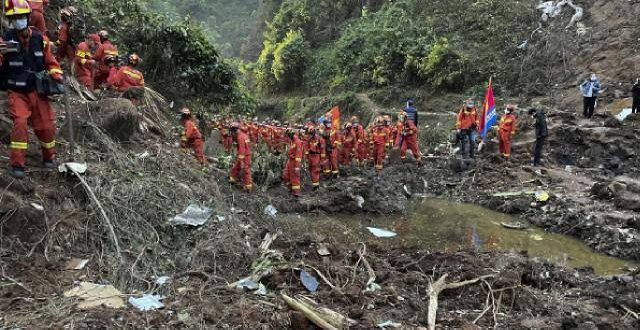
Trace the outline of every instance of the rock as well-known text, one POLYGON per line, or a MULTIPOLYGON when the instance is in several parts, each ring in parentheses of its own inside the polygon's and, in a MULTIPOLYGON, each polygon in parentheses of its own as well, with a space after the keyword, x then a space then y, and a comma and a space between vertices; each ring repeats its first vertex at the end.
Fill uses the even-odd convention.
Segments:
POLYGON ((609 117, 605 119, 604 124, 606 127, 613 128, 617 128, 622 127, 622 122, 620 122, 617 118, 613 117, 609 117))
POLYGON ((611 182, 607 187, 611 192, 613 195, 617 196, 621 194, 627 190, 627 185, 621 182, 615 181, 613 182, 611 182))
POLYGON ((98 115, 94 115, 95 123, 105 131, 110 136, 115 140, 121 142, 130 140, 133 135, 138 131, 140 116, 135 106, 129 100, 122 98, 109 98, 93 103, 91 107, 93 112, 98 115))
POLYGON ((597 182, 592 186, 591 190, 591 194, 598 199, 609 199, 613 197, 613 194, 609 188, 609 185, 605 182, 597 182))
POLYGON ((617 208, 628 210, 636 211, 640 211, 640 195, 634 193, 626 192, 615 198, 615 204, 617 208))

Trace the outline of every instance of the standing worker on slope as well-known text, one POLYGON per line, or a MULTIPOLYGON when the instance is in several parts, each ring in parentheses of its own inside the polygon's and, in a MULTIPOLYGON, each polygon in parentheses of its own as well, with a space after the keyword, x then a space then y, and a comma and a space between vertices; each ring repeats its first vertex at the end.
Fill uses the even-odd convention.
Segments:
POLYGON ((34 28, 30 28, 28 24, 31 9, 25 0, 4 0, 4 12, 12 27, 3 37, 0 41, 0 89, 8 91, 8 110, 13 122, 10 149, 10 175, 19 178, 25 177, 25 155, 28 148, 28 122, 33 126, 34 132, 40 141, 42 152, 42 163, 44 168, 54 168, 56 127, 55 122, 55 114, 46 95, 40 94, 36 91, 36 73, 47 72, 52 79, 60 83, 63 81, 63 73, 52 52, 49 41, 43 33, 34 28))
POLYGON ((475 158, 475 149, 476 131, 479 125, 479 121, 478 112, 474 100, 468 99, 460 110, 457 116, 456 128, 458 132, 461 142, 461 151, 463 157, 469 156, 471 159, 475 158))
POLYGON ((119 55, 117 47, 112 44, 109 39, 109 35, 106 30, 98 31, 98 35, 100 39, 100 43, 94 55, 94 59, 98 64, 98 68, 95 74, 94 79, 94 88, 100 88, 102 84, 106 83, 110 73, 110 67, 109 63, 107 63, 106 59, 116 59, 119 55))
POLYGON ((135 53, 128 56, 128 65, 118 68, 114 66, 110 69, 110 73, 107 82, 107 86, 115 88, 119 92, 124 92, 132 88, 140 87, 144 87, 145 84, 143 75, 137 68, 140 62, 140 57, 135 53))
POLYGON ((540 110, 533 108, 527 112, 532 116, 535 121, 534 125, 536 140, 534 148, 532 160, 531 165, 535 167, 540 165, 543 147, 547 136, 548 136, 548 130, 545 113, 540 108, 540 110))
POLYGON ((77 48, 74 59, 75 67, 75 75, 78 82, 84 86, 92 92, 93 92, 94 77, 93 76, 93 69, 96 62, 93 58, 93 54, 99 42, 99 37, 95 34, 91 34, 86 37, 85 41, 80 43, 77 48))
POLYGON ((422 159, 422 155, 419 149, 418 130, 416 126, 413 121, 409 120, 405 112, 399 113, 399 118, 403 125, 401 132, 399 137, 400 141, 399 145, 400 149, 400 153, 402 161, 406 161, 406 154, 408 148, 411 151, 418 165, 423 165, 422 159))
POLYGON ((506 108, 505 115, 501 119, 498 126, 499 132, 498 136, 499 138, 499 151, 506 160, 509 160, 511 156, 511 148, 512 138, 515 134, 516 128, 516 117, 514 113, 515 109, 515 106, 509 103, 506 108))
POLYGON ((230 126, 230 130, 231 136, 236 144, 236 160, 234 165, 231 170, 229 181, 231 184, 238 182, 238 178, 242 177, 243 189, 248 192, 252 191, 253 185, 251 174, 251 157, 250 140, 246 133, 245 133, 240 130, 241 124, 238 122, 233 122, 230 126))
POLYGON ((418 111, 414 104, 415 104, 414 100, 410 98, 410 99, 407 100, 406 108, 405 106, 404 112, 409 120, 412 121, 415 126, 418 126, 418 111))
POLYGON ((289 186, 292 196, 299 197, 301 189, 301 174, 302 158, 304 154, 304 148, 302 140, 300 140, 298 131, 292 128, 287 128, 286 133, 285 133, 289 140, 288 153, 287 161, 282 176, 283 183, 289 186))
POLYGON ((202 136, 196 125, 192 119, 192 114, 188 108, 184 108, 180 110, 181 120, 184 127, 184 130, 181 136, 180 144, 183 151, 187 152, 190 148, 194 151, 196 159, 203 165, 206 165, 206 159, 203 150, 203 144, 202 136))
POLYGON ((591 119, 595 111, 596 104, 601 88, 600 82, 597 78, 596 74, 591 74, 590 78, 586 80, 580 85, 580 89, 582 93, 583 97, 583 114, 585 118, 591 119))

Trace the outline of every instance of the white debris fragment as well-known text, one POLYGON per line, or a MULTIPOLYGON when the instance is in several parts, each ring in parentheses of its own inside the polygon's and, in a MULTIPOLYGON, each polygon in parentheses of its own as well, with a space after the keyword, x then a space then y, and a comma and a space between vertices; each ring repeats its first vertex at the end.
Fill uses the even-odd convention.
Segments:
POLYGON ((265 215, 275 219, 278 212, 276 208, 272 205, 268 205, 264 210, 264 213, 265 215))
POLYGON ((207 222, 213 212, 211 208, 201 207, 194 204, 190 204, 183 213, 179 214, 172 218, 168 220, 168 223, 175 226, 177 225, 200 226, 207 222))
POLYGON ((375 236, 381 238, 391 238, 397 236, 397 234, 393 232, 387 230, 371 227, 367 227, 368 230, 375 236))
POLYGON ((87 165, 86 163, 82 163, 68 162, 69 163, 64 163, 59 165, 58 168, 59 173, 75 172, 79 174, 81 174, 85 173, 87 169, 87 165))
POLYGON ((39 211, 44 211, 44 207, 42 205, 35 203, 30 203, 31 206, 35 209, 39 211))
POLYGON ((164 304, 160 300, 165 298, 163 296, 157 295, 151 295, 147 294, 139 298, 129 297, 128 302, 134 306, 134 307, 140 311, 149 311, 159 309, 164 307, 164 304))

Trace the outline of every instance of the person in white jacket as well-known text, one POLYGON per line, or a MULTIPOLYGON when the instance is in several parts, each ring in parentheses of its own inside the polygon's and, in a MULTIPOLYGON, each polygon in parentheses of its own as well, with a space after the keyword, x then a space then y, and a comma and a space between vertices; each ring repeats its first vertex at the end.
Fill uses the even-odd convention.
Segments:
POLYGON ((583 113, 584 117, 589 119, 593 116, 595 109, 597 100, 601 87, 600 81, 597 78, 596 74, 591 74, 590 78, 586 80, 580 85, 580 89, 582 93, 583 97, 584 104, 583 113))

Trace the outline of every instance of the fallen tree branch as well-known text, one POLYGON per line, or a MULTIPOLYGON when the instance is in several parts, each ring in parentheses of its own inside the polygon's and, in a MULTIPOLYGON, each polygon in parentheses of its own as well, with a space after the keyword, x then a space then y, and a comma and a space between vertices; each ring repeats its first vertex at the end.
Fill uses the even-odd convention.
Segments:
POLYGON ((636 320, 640 320, 640 317, 638 313, 634 312, 625 306, 624 305, 620 305, 629 315, 633 316, 636 320))
POLYGON ((445 290, 458 288, 464 286, 474 284, 478 282, 487 278, 495 277, 495 275, 487 275, 476 278, 475 279, 458 282, 446 283, 446 280, 449 274, 444 274, 434 283, 430 283, 427 292, 429 296, 428 317, 428 330, 435 330, 436 326, 436 319, 438 304, 438 296, 441 292, 445 290))
POLYGON ((105 223, 109 230, 111 238, 114 244, 116 251, 121 262, 123 261, 123 259, 117 237, 113 226, 110 220, 100 202, 93 191, 81 175, 77 172, 70 166, 66 166, 68 170, 72 172, 80 181, 92 200, 96 205, 100 212, 103 218, 105 223))
POLYGON ((358 254, 360 257, 367 270, 369 278, 367 282, 367 287, 373 283, 375 282, 376 278, 375 272, 365 257, 366 253, 366 246, 363 242, 362 244, 362 248, 358 250, 358 254))
POLYGON ((281 294, 281 296, 289 306, 293 309, 302 313, 311 321, 316 325, 322 329, 327 330, 339 330, 315 312, 308 307, 308 305, 302 303, 290 297, 285 294, 281 294))

